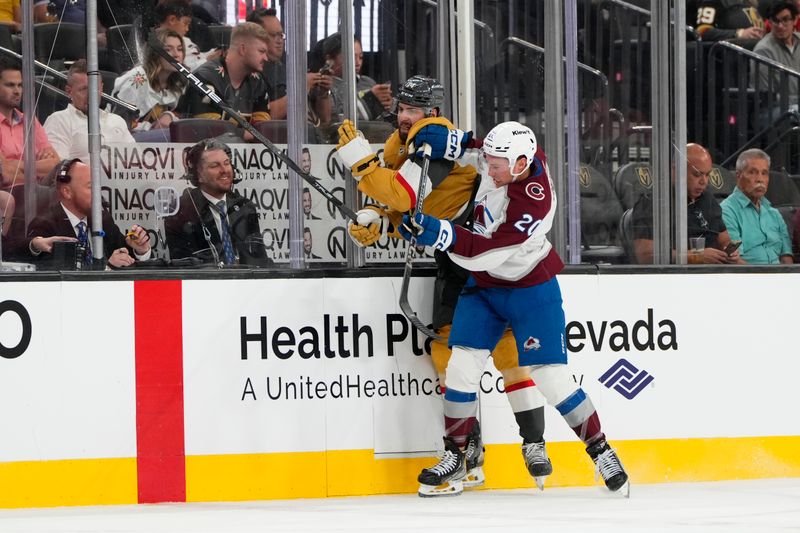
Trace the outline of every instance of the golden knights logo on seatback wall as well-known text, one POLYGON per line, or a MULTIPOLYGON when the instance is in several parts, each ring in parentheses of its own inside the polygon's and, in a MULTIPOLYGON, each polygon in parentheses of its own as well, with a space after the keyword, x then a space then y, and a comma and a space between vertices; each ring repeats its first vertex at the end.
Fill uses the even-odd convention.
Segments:
POLYGON ((723 185, 723 180, 721 172, 718 168, 713 168, 711 172, 710 172, 708 176, 709 184, 717 190, 722 189, 723 185))
POLYGON ((648 189, 652 187, 652 178, 651 173, 649 168, 645 166, 638 166, 636 170, 640 183, 643 187, 648 189))
POLYGON ((590 188, 591 181, 591 177, 587 167, 585 165, 581 165, 579 171, 579 181, 581 186, 586 189, 590 188))

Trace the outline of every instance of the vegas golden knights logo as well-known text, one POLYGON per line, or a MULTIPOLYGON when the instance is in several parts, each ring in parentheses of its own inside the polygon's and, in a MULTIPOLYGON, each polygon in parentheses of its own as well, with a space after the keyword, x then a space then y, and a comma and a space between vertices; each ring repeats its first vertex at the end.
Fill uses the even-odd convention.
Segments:
POLYGON ((636 168, 637 175, 640 183, 644 188, 649 189, 652 187, 652 178, 651 173, 649 167, 641 166, 636 168))
POLYGON ((591 183, 591 179, 590 174, 586 166, 581 165, 579 171, 579 179, 580 185, 584 188, 588 189, 591 183))
POLYGON ((709 182, 715 189, 720 190, 723 185, 723 179, 720 170, 714 167, 708 176, 709 182))

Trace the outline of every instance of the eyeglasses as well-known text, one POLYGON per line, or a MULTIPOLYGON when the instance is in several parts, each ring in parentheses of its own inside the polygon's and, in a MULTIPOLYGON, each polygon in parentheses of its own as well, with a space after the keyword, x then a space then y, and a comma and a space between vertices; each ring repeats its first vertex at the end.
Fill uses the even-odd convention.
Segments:
POLYGON ((270 37, 273 38, 279 38, 285 40, 286 36, 285 32, 267 32, 270 37))
POLYGON ((794 23, 795 17, 793 16, 785 16, 787 17, 778 18, 774 18, 773 17, 772 22, 777 25, 782 24, 794 23))

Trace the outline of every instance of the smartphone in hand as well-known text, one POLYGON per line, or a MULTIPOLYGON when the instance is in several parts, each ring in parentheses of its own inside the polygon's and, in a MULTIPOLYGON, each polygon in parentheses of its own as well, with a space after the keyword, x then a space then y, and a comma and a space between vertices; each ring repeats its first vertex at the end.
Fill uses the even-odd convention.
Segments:
POLYGON ((731 241, 726 247, 724 251, 729 256, 730 256, 741 246, 742 242, 743 241, 731 241))

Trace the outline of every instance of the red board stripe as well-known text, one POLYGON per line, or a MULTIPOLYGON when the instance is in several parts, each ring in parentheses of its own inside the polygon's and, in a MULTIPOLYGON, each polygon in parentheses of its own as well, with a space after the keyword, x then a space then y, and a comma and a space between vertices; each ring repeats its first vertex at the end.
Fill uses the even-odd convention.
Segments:
POLYGON ((182 350, 182 303, 181 281, 134 281, 136 365, 136 400, 138 495, 139 503, 182 502, 186 500, 182 350))

